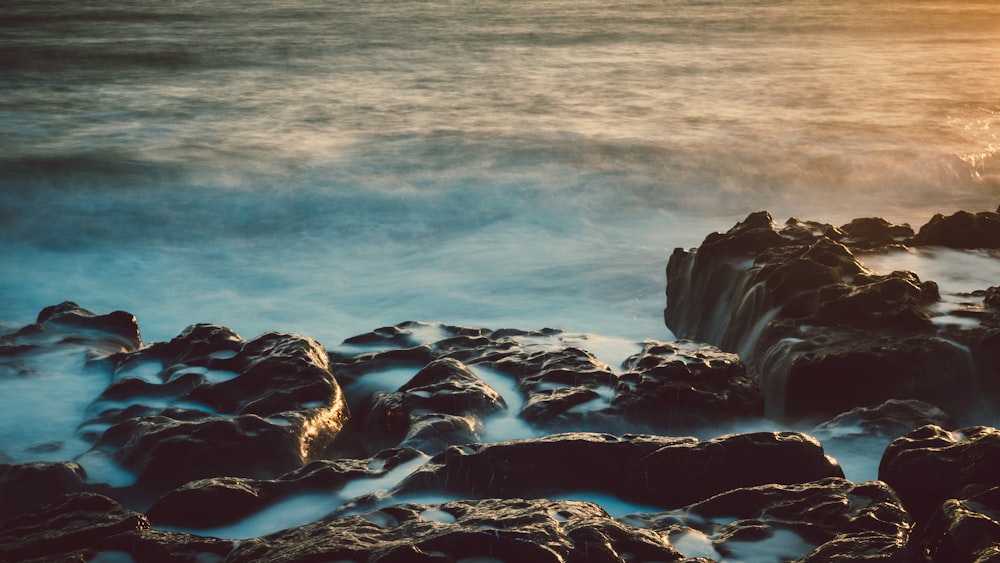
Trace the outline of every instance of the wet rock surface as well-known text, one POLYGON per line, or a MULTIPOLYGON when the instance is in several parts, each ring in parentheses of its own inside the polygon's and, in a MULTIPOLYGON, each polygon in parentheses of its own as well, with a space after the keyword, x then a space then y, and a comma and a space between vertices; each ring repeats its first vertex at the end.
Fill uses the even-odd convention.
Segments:
POLYGON ((752 560, 757 552, 753 546, 768 542, 775 544, 775 559, 805 561, 920 561, 907 547, 913 522, 891 489, 882 482, 853 483, 836 477, 802 484, 785 486, 769 485, 731 490, 673 512, 629 515, 621 520, 668 537, 673 544, 716 560, 752 560))
POLYGON ((975 427, 952 431, 931 424, 916 429, 895 440, 884 453, 878 476, 897 491, 906 508, 920 523, 913 541, 935 561, 993 561, 1000 553, 1000 434, 995 428, 975 427))
POLYGON ((799 483, 843 474, 836 462, 825 455, 819 442, 805 435, 794 433, 761 433, 732 435, 702 442, 692 438, 671 438, 641 435, 612 436, 607 434, 574 433, 551 435, 543 438, 492 444, 456 446, 433 458, 419 470, 402 482, 394 493, 402 496, 425 491, 446 492, 463 497, 541 497, 580 491, 592 491, 665 508, 676 508, 734 488, 765 483, 799 483))
POLYGON ((194 324, 168 342, 144 343, 131 313, 94 314, 69 301, 43 310, 34 324, 0 337, 0 386, 41 385, 61 412, 41 427, 63 433, 10 436, 0 452, 0 560, 105 561, 878 561, 911 562, 994 561, 1000 559, 1000 442, 992 425, 1000 391, 1000 314, 993 285, 958 295, 905 270, 879 274, 864 263, 870 257, 932 244, 989 253, 995 212, 936 217, 919 231, 872 217, 838 226, 794 219, 779 227, 762 211, 722 234, 710 234, 698 250, 675 250, 668 266, 666 322, 684 340, 632 342, 559 330, 490 329, 412 322, 375 329, 329 349, 305 335, 266 333, 249 340, 220 325, 194 324), (847 481, 844 468, 876 464, 883 449, 877 481, 847 481))
POLYGON ((840 227, 792 219, 779 228, 767 213, 759 211, 723 234, 711 233, 697 250, 675 249, 667 268, 667 304, 664 320, 676 335, 708 342, 740 354, 764 391, 767 416, 793 421, 831 417, 856 407, 870 407, 892 399, 929 401, 960 421, 981 420, 997 408, 997 362, 995 348, 1000 339, 1000 323, 995 310, 983 305, 986 293, 965 298, 966 303, 944 302, 937 284, 903 269, 879 275, 864 264, 865 256, 921 245, 941 245, 950 240, 927 233, 961 232, 968 236, 960 248, 994 248, 990 232, 996 213, 966 214, 934 219, 914 236, 907 225, 894 225, 877 218, 859 219, 840 227))

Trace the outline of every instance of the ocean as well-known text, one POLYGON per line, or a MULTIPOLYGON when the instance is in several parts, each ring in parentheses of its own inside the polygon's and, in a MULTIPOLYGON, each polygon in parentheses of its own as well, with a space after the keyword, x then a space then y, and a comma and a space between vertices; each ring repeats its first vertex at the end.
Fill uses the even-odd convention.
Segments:
POLYGON ((780 221, 792 216, 835 223, 873 214, 917 227, 937 212, 994 210, 1000 201, 1000 72, 1000 5, 985 1, 599 1, 593 0, 479 1, 88 1, 18 0, 6 3, 0 22, 0 264, 0 320, 6 328, 23 326, 47 305, 70 299, 98 313, 122 308, 137 315, 146 341, 169 339, 192 322, 224 323, 248 338, 270 329, 308 334, 331 346, 354 334, 409 319, 498 328, 556 327, 638 340, 672 338, 662 321, 664 268, 672 248, 695 246, 711 231, 726 229, 752 211, 767 209, 780 221))
MULTIPOLYGON (((1000 197, 1000 4, 990 1, 895 0, 644 0, 613 2, 582 0, 260 1, 5 1, 0 24, 0 330, 11 331, 32 322, 41 308, 70 299, 99 314, 124 309, 136 315, 146 342, 168 340, 192 323, 226 324, 248 339, 269 330, 303 333, 334 349, 344 338, 408 320, 493 328, 554 328, 600 336, 613 357, 628 343, 674 338, 663 322, 665 266, 674 247, 695 247, 711 231, 724 231, 753 211, 768 209, 779 222, 793 216, 836 224, 871 215, 918 227, 938 212, 996 210, 1000 197)), ((89 400, 106 385, 91 374, 70 384, 58 378, 41 387, 6 380, 0 449, 17 462, 32 459, 31 442, 51 435, 72 434, 89 400)), ((972 258, 941 251, 938 261, 919 256, 877 259, 880 270, 908 266, 941 282, 943 293, 997 284, 1000 268, 994 254, 972 258)), ((879 449, 848 467, 850 477, 873 478, 879 449)))

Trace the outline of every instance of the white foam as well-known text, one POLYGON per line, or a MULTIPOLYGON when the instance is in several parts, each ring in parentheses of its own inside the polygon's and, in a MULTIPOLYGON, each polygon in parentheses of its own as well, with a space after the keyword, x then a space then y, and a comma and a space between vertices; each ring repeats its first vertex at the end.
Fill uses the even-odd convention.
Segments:
POLYGON ((411 379, 419 371, 419 367, 409 366, 405 367, 397 367, 374 371, 366 373, 346 388, 345 393, 352 395, 362 395, 367 396, 379 391, 394 392, 411 379))
POLYGON ((113 487, 125 487, 134 484, 137 478, 135 474, 127 470, 114 460, 111 453, 94 450, 78 457, 74 460, 83 467, 89 481, 97 483, 105 483, 113 487))
POLYGON ((774 529, 769 537, 758 541, 732 541, 726 542, 725 546, 733 555, 731 560, 743 563, 777 563, 796 560, 806 555, 815 549, 815 545, 805 541, 802 537, 792 531, 784 529, 774 529))
POLYGON ((159 361, 141 361, 143 362, 132 361, 123 366, 115 372, 115 379, 119 380, 127 378, 135 378, 149 383, 158 384, 164 383, 161 377, 163 366, 159 361))
POLYGON ((506 404, 509 412, 518 413, 523 407, 525 400, 517 384, 516 378, 482 365, 469 365, 470 370, 480 379, 500 394, 506 404))
POLYGON ((382 476, 374 478, 362 478, 346 483, 339 492, 342 497, 349 499, 391 489, 406 477, 425 464, 431 457, 424 455, 420 455, 395 467, 382 476))
POLYGON ((189 529, 173 527, 156 527, 161 530, 184 532, 202 536, 226 539, 248 539, 311 523, 325 516, 337 507, 342 497, 335 494, 318 493, 288 497, 253 514, 236 523, 209 529, 189 529))
POLYGON ((419 514, 420 519, 427 521, 431 521, 448 524, 456 522, 456 517, 451 513, 438 509, 431 508, 423 511, 419 514))
POLYGON ((717 561, 721 561, 722 557, 715 548, 711 539, 701 531, 693 529, 689 529, 682 532, 671 534, 669 538, 670 544, 683 555, 688 558, 704 557, 717 561))
POLYGON ((72 442, 77 434, 77 428, 83 421, 88 403, 102 391, 109 382, 109 376, 100 370, 84 368, 85 348, 75 346, 67 346, 50 352, 14 357, 0 363, 0 393, 3 397, 4 408, 0 408, 0 451, 16 462, 37 461, 53 461, 67 459, 70 452, 61 450, 64 445, 72 442), (14 367, 22 361, 22 367, 14 367))

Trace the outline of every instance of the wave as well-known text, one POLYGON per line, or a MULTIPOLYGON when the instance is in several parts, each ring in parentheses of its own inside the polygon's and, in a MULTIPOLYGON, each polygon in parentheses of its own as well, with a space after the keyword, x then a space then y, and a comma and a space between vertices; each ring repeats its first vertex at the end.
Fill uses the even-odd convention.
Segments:
POLYGON ((128 240, 135 230, 154 240, 187 240, 191 237, 259 237, 311 233, 355 240, 392 241, 438 233, 458 237, 498 223, 566 232, 603 222, 621 222, 656 211, 672 217, 731 217, 766 208, 777 216, 802 216, 833 221, 846 220, 869 208, 894 220, 923 221, 933 213, 964 206, 972 210, 994 209, 1000 195, 997 154, 983 154, 971 162, 958 157, 898 150, 862 155, 782 147, 668 146, 631 140, 597 139, 574 135, 471 136, 460 132, 440 131, 433 134, 385 136, 358 143, 338 152, 300 158, 262 153, 235 154, 222 150, 180 151, 186 157, 148 156, 141 151, 101 150, 56 156, 0 157, 0 212, 8 220, 7 235, 40 244, 69 244, 67 237, 53 234, 52 216, 80 243, 106 237, 128 240))

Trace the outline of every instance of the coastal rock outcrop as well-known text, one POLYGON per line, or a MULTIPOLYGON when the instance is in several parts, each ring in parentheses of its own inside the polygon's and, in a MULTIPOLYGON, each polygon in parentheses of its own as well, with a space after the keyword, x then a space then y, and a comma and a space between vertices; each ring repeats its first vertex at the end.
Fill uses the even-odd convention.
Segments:
MULTIPOLYGON (((697 250, 675 249, 667 267, 667 306, 664 313, 666 324, 677 336, 703 341, 740 354, 765 394, 765 406, 768 416, 789 421, 818 421, 858 407, 870 407, 892 399, 929 401, 960 420, 976 420, 996 407, 995 354, 987 343, 999 338, 995 314, 978 310, 974 312, 981 325, 977 332, 938 326, 935 322, 941 297, 937 284, 902 270, 878 275, 859 261, 859 254, 933 242, 926 236, 908 237, 909 227, 892 225, 882 219, 859 219, 840 227, 791 219, 780 229, 766 212, 757 212, 723 234, 711 233, 697 250)), ((982 225, 990 225, 994 214, 979 214, 982 225)), ((982 246, 989 246, 990 238, 978 238, 982 246)))

